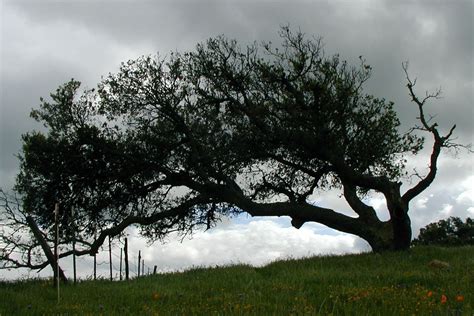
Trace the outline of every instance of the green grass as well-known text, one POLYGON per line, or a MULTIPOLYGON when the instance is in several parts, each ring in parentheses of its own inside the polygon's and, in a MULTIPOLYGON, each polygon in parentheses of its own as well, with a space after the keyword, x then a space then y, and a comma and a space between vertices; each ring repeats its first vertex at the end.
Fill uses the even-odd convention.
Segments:
POLYGON ((21 281, 13 283, 0 283, 0 315, 128 315, 345 315, 474 315, 474 246, 457 248, 417 247, 406 253, 368 254, 310 258, 306 259, 280 261, 261 268, 255 268, 243 265, 208 269, 200 268, 181 273, 150 276, 125 282, 95 281, 85 281, 61 287, 61 303, 57 303, 55 290, 51 285, 51 280, 21 281), (427 265, 433 258, 450 263, 449 269, 432 268, 427 265), (443 294, 448 299, 442 304, 443 294))

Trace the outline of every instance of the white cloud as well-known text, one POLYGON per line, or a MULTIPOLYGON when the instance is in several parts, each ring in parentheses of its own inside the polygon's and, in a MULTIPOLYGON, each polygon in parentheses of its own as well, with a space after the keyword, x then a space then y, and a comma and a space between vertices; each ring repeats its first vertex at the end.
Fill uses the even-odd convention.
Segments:
POLYGON ((429 198, 425 196, 426 197, 421 197, 416 200, 415 203, 415 207, 421 209, 426 209, 426 203, 428 202, 429 198))
POLYGON ((231 224, 222 229, 218 228, 205 232, 199 232, 193 238, 180 243, 177 239, 163 245, 155 245, 146 249, 150 260, 154 261, 160 270, 184 269, 194 266, 205 266, 224 265, 232 263, 244 263, 259 267, 275 260, 291 257, 300 257, 325 254, 339 254, 366 250, 358 244, 356 248, 356 237, 344 234, 332 235, 319 235, 311 228, 302 227, 298 230, 292 227, 282 227, 282 225, 270 220, 259 220, 244 224, 231 224))
POLYGON ((468 214, 470 214, 470 216, 474 216, 474 207, 469 207, 467 210, 468 214))
POLYGON ((474 176, 469 176, 469 177, 463 180, 460 185, 460 190, 462 191, 456 198, 456 202, 461 203, 474 203, 474 176))
POLYGON ((375 197, 373 197, 369 199, 369 203, 368 204, 372 206, 375 210, 379 211, 386 208, 386 202, 385 198, 381 195, 375 197))
POLYGON ((434 36, 438 28, 438 24, 436 20, 434 18, 430 17, 425 17, 423 18, 422 18, 417 21, 419 24, 421 28, 421 33, 426 36, 434 36))
POLYGON ((453 205, 448 204, 444 204, 442 210, 440 212, 443 216, 448 217, 450 216, 453 210, 453 205))
MULTIPOLYGON (((131 230, 128 238, 129 242, 129 258, 131 275, 136 276, 139 249, 145 262, 145 272, 151 271, 156 264, 159 272, 166 272, 183 270, 198 266, 218 266, 241 263, 256 266, 261 266, 276 260, 290 258, 298 258, 316 255, 355 253, 369 250, 368 245, 357 237, 341 233, 329 235, 318 234, 321 230, 311 224, 298 230, 292 227, 285 227, 281 224, 271 220, 255 220, 245 224, 231 223, 221 228, 196 233, 191 239, 184 239, 182 243, 176 236, 170 237, 169 242, 163 244, 159 243, 147 245, 143 239, 136 237, 136 230, 131 230)), ((106 278, 109 276, 108 247, 104 248, 98 255, 97 260, 100 264, 98 268, 98 275, 106 278)), ((78 273, 81 278, 91 277, 93 269, 92 257, 80 257, 78 268, 78 273)), ((113 256, 114 276, 118 275, 120 252, 120 245, 113 247, 113 256)), ((0 278, 12 279, 20 276, 31 277, 36 273, 26 273, 20 274, 17 270, 8 275, 0 271, 0 278)), ((61 263, 68 276, 72 278, 72 272, 71 257, 61 263)), ((51 270, 46 268, 40 276, 51 276, 51 270)))

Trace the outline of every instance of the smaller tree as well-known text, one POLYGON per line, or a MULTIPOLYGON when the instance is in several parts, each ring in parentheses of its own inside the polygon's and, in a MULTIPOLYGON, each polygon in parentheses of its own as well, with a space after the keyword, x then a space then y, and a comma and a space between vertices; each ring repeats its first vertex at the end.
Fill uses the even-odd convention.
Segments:
POLYGON ((465 223, 458 217, 450 217, 450 218, 433 223, 432 223, 421 229, 418 238, 413 240, 413 245, 434 245, 451 246, 474 245, 474 222, 471 218, 467 218, 465 223))
MULTIPOLYGON (((34 217, 30 214, 24 211, 20 204, 20 198, 16 195, 9 195, 0 188, 0 221, 2 224, 0 227, 0 270, 5 269, 9 270, 13 268, 26 268, 40 271, 50 264, 54 272, 54 277, 56 281, 57 271, 61 280, 67 283, 67 278, 61 267, 58 267, 58 263, 51 249, 51 244, 55 243, 53 229, 42 230, 38 225, 34 217)), ((65 244, 62 240, 57 244, 63 249, 65 244)))

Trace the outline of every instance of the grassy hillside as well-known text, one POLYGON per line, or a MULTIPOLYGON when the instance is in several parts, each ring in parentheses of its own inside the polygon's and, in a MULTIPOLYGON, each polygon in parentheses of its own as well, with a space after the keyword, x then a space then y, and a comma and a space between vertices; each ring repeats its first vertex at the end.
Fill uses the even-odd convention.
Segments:
POLYGON ((57 304, 55 291, 51 286, 51 281, 26 281, 14 283, 0 283, 0 315, 83 314, 124 315, 128 314, 145 315, 331 315, 474 315, 474 247, 449 248, 429 247, 414 248, 408 253, 365 254, 334 257, 321 257, 276 262, 262 268, 257 268, 241 265, 222 268, 204 269, 195 269, 182 273, 149 276, 127 282, 87 281, 62 287, 61 302, 57 304), (448 268, 428 265, 434 259, 450 263, 448 268))

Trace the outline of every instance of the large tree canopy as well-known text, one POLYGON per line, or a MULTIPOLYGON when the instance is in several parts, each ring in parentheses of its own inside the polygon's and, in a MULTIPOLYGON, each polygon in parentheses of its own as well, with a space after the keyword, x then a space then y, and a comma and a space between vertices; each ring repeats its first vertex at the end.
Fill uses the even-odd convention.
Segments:
POLYGON ((52 207, 57 201, 61 204, 64 232, 75 221, 79 230, 87 236, 98 230, 98 238, 83 253, 94 253, 108 235, 114 236, 130 225, 138 225, 146 238, 160 238, 172 231, 187 232, 200 224, 210 228, 220 217, 245 212, 253 216, 289 216, 297 229, 307 222, 318 222, 334 229, 359 236, 367 241, 375 251, 409 248, 411 239, 411 229, 408 211, 410 201, 428 187, 435 178, 438 158, 442 147, 454 146, 450 139, 454 126, 444 137, 424 115, 425 102, 439 94, 429 94, 422 100, 415 95, 414 84, 407 75, 409 93, 419 112, 420 125, 406 133, 399 132, 400 123, 392 103, 364 93, 363 88, 372 71, 361 56, 358 68, 351 66, 337 56, 325 56, 320 41, 281 28, 282 44, 278 48, 269 43, 240 47, 236 41, 218 37, 198 45, 193 52, 173 53, 167 58, 144 57, 122 64, 118 73, 107 76, 97 87, 78 96, 79 82, 72 80, 57 89, 49 102, 43 100, 39 109, 32 112, 34 118, 44 123, 47 132, 32 132, 23 136, 23 149, 16 189, 24 198, 23 208, 34 215, 42 226, 52 225, 52 207), (420 130, 433 136, 433 146, 428 173, 402 195, 400 188, 404 175, 405 155, 419 153, 424 141, 413 133, 420 130), (339 190, 355 213, 351 216, 315 203, 315 195, 329 189, 339 190), (381 222, 373 208, 365 203, 363 197, 371 191, 382 193, 386 200, 390 220, 381 222))

